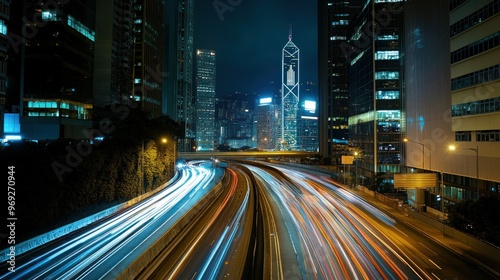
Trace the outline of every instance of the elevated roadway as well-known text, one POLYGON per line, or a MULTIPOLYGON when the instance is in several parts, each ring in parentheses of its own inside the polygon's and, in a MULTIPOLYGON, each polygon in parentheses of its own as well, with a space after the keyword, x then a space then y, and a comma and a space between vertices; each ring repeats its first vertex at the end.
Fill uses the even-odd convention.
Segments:
POLYGON ((247 158, 258 159, 274 158, 304 159, 314 157, 319 154, 315 152, 297 151, 238 151, 236 152, 180 152, 177 157, 188 160, 197 159, 209 159, 213 158, 222 159, 243 159, 247 158))

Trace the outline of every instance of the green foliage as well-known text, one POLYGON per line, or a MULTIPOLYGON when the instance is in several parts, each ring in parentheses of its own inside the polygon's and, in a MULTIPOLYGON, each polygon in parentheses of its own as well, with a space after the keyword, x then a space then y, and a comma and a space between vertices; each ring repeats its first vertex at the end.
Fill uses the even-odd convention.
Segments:
POLYGON ((448 219, 448 224, 457 229, 470 234, 499 246, 500 246, 500 198, 497 196, 483 196, 477 201, 468 200, 448 207, 449 212, 448 219))
POLYGON ((92 145, 89 153, 81 156, 81 161, 68 164, 68 150, 78 151, 78 142, 70 139, 53 141, 47 144, 21 143, 0 150, 0 159, 6 164, 16 166, 16 200, 18 212, 17 239, 21 241, 90 215, 133 198, 159 187, 174 176, 173 152, 178 125, 167 117, 151 120, 141 117, 134 119, 131 114, 126 120, 113 122, 116 128, 110 138, 96 145, 92 145), (52 166, 55 161, 69 169, 59 180, 52 166), (161 142, 162 136, 171 140, 166 143, 161 142), (143 186, 141 166, 144 170, 144 188, 143 186), (145 144, 143 155, 142 142, 143 138, 145 144), (144 165, 140 164, 143 157, 144 165))

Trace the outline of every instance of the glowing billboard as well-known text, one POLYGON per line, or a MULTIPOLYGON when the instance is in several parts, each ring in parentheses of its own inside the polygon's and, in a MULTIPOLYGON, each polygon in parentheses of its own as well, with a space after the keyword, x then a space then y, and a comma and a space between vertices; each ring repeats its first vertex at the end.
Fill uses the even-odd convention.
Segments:
POLYGON ((265 97, 267 98, 262 98, 259 100, 259 104, 267 104, 272 103, 272 98, 270 97, 265 97))
POLYGON ((305 110, 313 112, 316 110, 316 102, 314 101, 309 100, 305 100, 304 102, 304 106, 305 110))

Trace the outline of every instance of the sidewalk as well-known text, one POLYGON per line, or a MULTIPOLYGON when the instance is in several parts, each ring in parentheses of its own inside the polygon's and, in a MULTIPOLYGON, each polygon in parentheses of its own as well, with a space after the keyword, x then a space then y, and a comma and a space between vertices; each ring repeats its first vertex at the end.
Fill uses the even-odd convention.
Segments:
MULTIPOLYGON (((404 223, 453 251, 457 254, 466 258, 484 269, 494 276, 500 279, 500 250, 497 258, 493 258, 486 255, 474 248, 468 245, 463 243, 456 239, 448 236, 443 236, 441 231, 415 218, 411 217, 402 211, 389 206, 371 195, 363 191, 356 188, 352 189, 344 185, 341 185, 347 190, 357 195, 387 214, 389 214, 397 220, 404 223)), ((438 217, 426 212, 420 213, 438 221, 438 217)))

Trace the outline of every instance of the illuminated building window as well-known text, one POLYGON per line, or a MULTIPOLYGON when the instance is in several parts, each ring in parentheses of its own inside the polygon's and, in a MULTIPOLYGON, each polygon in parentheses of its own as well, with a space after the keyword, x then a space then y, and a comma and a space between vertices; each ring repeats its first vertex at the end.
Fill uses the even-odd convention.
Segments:
POLYGON ((376 98, 379 99, 399 99, 400 94, 399 91, 384 91, 380 90, 375 93, 377 93, 376 98))
POLYGON ((6 23, 2 20, 0 20, 0 33, 4 35, 7 35, 7 27, 6 23))
POLYGON ((78 32, 83 35, 89 39, 94 42, 95 40, 95 32, 91 30, 83 24, 71 16, 68 15, 67 24, 78 32))
POLYGON ((375 79, 380 80, 397 79, 399 79, 399 72, 397 71, 381 71, 375 73, 375 79))
POLYGON ((375 59, 378 60, 395 60, 399 59, 399 51, 377 51, 375 54, 375 59))

